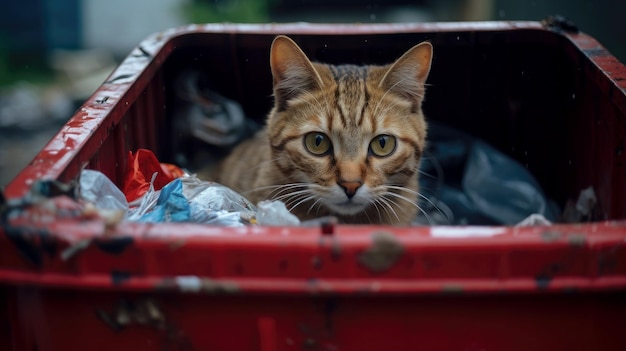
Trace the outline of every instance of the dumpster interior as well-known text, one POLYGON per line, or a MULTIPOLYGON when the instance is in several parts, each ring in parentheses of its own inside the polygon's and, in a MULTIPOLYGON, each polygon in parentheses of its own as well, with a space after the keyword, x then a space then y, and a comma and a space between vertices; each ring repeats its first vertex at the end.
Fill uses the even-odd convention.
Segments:
MULTIPOLYGON (((410 47, 426 39, 434 45, 434 56, 424 106, 426 118, 431 126, 429 138, 431 156, 446 155, 451 148, 466 147, 479 139, 517 162, 516 167, 527 170, 538 182, 538 195, 545 195, 545 210, 551 220, 561 222, 590 221, 624 218, 626 207, 620 194, 624 189, 624 177, 618 173, 624 162, 622 149, 624 134, 623 109, 609 102, 611 92, 602 91, 599 74, 568 39, 558 33, 542 30, 504 31, 329 35, 291 35, 311 60, 334 64, 384 64, 392 62, 410 47), (591 192, 591 205, 585 214, 572 214, 571 210, 585 189, 591 192)), ((181 97, 181 76, 196 75, 198 92, 216 93, 241 105, 246 119, 241 135, 248 135, 261 126, 272 105, 271 74, 269 67, 269 48, 274 35, 252 34, 192 34, 176 39, 175 50, 163 65, 160 78, 152 80, 164 84, 165 98, 165 126, 159 139, 159 157, 194 172, 219 159, 230 148, 210 145, 198 138, 190 137, 180 127, 190 102, 181 97)), ((444 180, 453 189, 459 189, 464 170, 468 167, 466 150, 453 157, 463 157, 442 170, 441 161, 427 155, 422 162, 422 181, 424 193, 432 199, 439 195, 439 188, 444 180)), ((471 213, 464 221, 445 221, 431 224, 516 224, 471 213)), ((506 179, 508 166, 492 175, 506 179)), ((442 214, 443 205, 424 203, 436 207, 434 214, 442 214)))

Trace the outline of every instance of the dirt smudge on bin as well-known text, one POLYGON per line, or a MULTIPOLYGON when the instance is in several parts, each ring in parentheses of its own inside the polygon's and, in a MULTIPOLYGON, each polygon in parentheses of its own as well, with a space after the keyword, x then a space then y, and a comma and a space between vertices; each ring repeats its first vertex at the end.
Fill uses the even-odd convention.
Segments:
POLYGON ((370 247, 360 255, 358 259, 360 264, 361 264, 374 273, 380 273, 392 267, 404 253, 404 248, 400 241, 391 233, 387 232, 376 232, 372 234, 372 242, 370 247))
POLYGON ((117 238, 112 238, 104 240, 95 240, 94 242, 97 247, 104 252, 114 255, 119 255, 123 253, 126 249, 134 243, 134 239, 131 237, 115 237, 117 238))
POLYGON ((548 230, 541 233, 541 239, 545 242, 554 242, 558 240, 562 237, 562 233, 556 231, 550 230, 548 230))

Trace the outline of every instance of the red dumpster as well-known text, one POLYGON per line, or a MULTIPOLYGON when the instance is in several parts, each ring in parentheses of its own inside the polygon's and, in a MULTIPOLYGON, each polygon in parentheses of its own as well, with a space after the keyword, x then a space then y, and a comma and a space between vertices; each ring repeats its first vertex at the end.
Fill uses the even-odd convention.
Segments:
MULTIPOLYGON (((626 68, 593 38, 557 22, 519 22, 318 25, 308 24, 229 25, 194 25, 158 33, 142 41, 23 171, 6 187, 0 243, 0 338, 3 350, 457 350, 626 350, 626 156, 626 68), (328 62, 361 63, 388 63, 414 44, 428 39, 436 48, 425 111, 430 120, 443 122, 482 138, 525 165, 550 197, 563 204, 591 186, 598 196, 594 216, 584 223, 535 226, 415 226, 325 225, 321 227, 249 227, 231 228, 193 224, 109 223, 101 219, 74 215, 70 203, 56 216, 21 211, 37 192, 32 189, 39 179, 71 183, 84 167, 101 171, 121 186, 128 164, 128 154, 142 148, 151 149, 160 160, 173 161, 174 77, 186 67, 204 71, 222 94, 240 102, 247 115, 263 117, 272 103, 268 51, 275 34, 291 35, 310 57, 328 62)), ((63 193, 63 186, 48 191, 63 193)))

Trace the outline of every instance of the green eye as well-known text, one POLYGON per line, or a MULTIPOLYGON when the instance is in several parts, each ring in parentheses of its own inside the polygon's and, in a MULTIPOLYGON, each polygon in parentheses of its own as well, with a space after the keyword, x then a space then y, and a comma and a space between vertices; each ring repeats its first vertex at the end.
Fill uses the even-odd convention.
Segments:
POLYGON ((372 154, 379 157, 383 157, 388 156, 394 152, 396 147, 396 138, 392 136, 388 135, 379 135, 374 137, 370 143, 370 149, 372 154))
POLYGON ((330 150, 332 145, 329 138, 325 134, 316 132, 306 134, 304 140, 304 144, 307 150, 313 154, 319 156, 327 154, 330 150))

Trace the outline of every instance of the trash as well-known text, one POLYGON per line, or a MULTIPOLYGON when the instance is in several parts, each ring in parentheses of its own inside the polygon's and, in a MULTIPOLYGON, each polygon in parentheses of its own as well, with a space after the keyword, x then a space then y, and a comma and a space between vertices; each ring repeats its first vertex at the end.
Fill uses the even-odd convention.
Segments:
POLYGON ((184 176, 169 183, 159 191, 151 187, 142 200, 139 206, 132 209, 128 219, 132 221, 147 222, 189 222, 229 226, 239 226, 250 223, 256 212, 255 206, 242 196, 226 187, 214 182, 203 181, 194 176, 184 176))
POLYGON ((189 70, 181 73, 177 80, 177 95, 184 102, 179 112, 176 127, 182 135, 190 135, 208 144, 222 147, 234 145, 250 134, 253 129, 252 120, 247 120, 240 104, 221 95, 203 86, 203 76, 199 71, 189 70))
POLYGON ((95 170, 85 169, 81 171, 79 183, 80 184, 79 191, 80 192, 79 196, 82 200, 93 204, 97 209, 112 210, 119 210, 127 212, 129 208, 129 205, 124 194, 122 192, 105 174, 95 170))
POLYGON ((548 220, 541 214, 532 214, 517 224, 515 225, 518 227, 526 226, 543 225, 550 225, 553 223, 552 222, 548 220))
POLYGON ((129 168, 126 175, 123 191, 128 202, 131 203, 145 194, 149 189, 151 183, 157 191, 173 180, 185 174, 186 173, 176 166, 164 163, 160 163, 152 151, 145 149, 138 149, 135 154, 129 151, 129 168), (154 173, 158 173, 156 177, 153 181, 149 181, 154 173))
POLYGON ((576 203, 576 208, 580 213, 581 215, 586 217, 591 215, 596 204, 597 200, 594 189, 591 187, 581 190, 580 194, 576 203))
POLYGON ((296 226, 300 225, 300 220, 288 210, 283 202, 279 201, 269 201, 262 201, 257 204, 258 208, 256 218, 257 224, 271 226, 296 226))
POLYGON ((555 221, 558 217, 555 207, 545 196, 537 182, 528 170, 511 158, 485 143, 477 139, 448 127, 432 122, 429 128, 429 146, 422 163, 420 183, 425 200, 420 205, 426 213, 420 215, 416 222, 424 224, 497 225, 515 225, 532 214, 540 214, 550 221, 555 221))
POLYGON ((158 199, 154 207, 151 211, 146 211, 146 213, 137 220, 140 222, 147 222, 151 223, 166 222, 190 222, 190 208, 189 203, 182 193, 182 183, 180 179, 176 179, 164 187, 161 191, 158 199))
POLYGON ((578 198, 575 202, 570 199, 566 204, 562 216, 562 221, 569 223, 577 223, 599 219, 600 217, 597 212, 597 198, 593 187, 589 187, 580 191, 578 198))
POLYGON ((227 154, 233 146, 255 133, 260 127, 256 121, 246 116, 241 105, 237 102, 217 93, 211 82, 204 72, 191 69, 187 69, 178 74, 175 83, 176 98, 175 107, 173 150, 174 159, 179 166, 194 170, 198 170, 217 162, 227 154))

